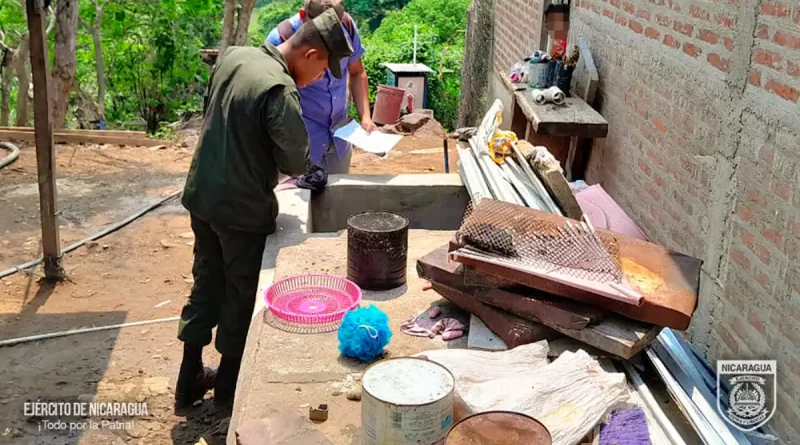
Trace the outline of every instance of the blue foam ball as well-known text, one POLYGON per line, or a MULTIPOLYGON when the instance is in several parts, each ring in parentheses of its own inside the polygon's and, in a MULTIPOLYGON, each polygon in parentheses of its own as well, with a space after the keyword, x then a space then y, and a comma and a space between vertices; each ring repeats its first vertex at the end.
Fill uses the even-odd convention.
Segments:
POLYGON ((371 362, 382 354, 385 346, 389 343, 392 333, 388 324, 388 316, 377 307, 371 305, 367 307, 363 307, 350 311, 346 314, 338 331, 339 349, 342 355, 357 359, 363 362, 371 362))

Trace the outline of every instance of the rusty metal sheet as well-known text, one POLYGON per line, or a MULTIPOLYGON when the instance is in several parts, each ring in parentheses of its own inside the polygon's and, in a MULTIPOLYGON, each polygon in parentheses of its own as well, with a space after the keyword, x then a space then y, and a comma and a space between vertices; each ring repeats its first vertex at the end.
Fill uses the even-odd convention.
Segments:
MULTIPOLYGON (((681 330, 688 329, 692 316, 697 307, 702 260, 678 253, 648 242, 598 229, 599 235, 614 238, 618 247, 618 254, 620 266, 625 277, 632 286, 644 296, 641 306, 634 306, 567 285, 530 274, 523 273, 506 266, 488 263, 482 260, 467 258, 458 258, 459 262, 478 271, 552 294, 589 303, 643 322, 681 330)), ((552 222, 559 225, 565 225, 567 219, 556 215, 527 208, 519 207, 519 212, 530 212, 531 217, 552 222)))

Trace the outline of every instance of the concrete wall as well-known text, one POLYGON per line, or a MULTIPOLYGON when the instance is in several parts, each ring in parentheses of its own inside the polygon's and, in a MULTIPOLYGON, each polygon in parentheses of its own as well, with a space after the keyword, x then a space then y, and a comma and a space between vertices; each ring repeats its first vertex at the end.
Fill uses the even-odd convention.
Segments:
POLYGON ((570 34, 571 41, 583 35, 592 48, 601 82, 597 106, 609 122, 609 137, 594 146, 588 174, 589 181, 602 183, 654 242, 705 259, 700 306, 688 335, 712 360, 728 358, 773 358, 778 360, 778 412, 770 423, 786 443, 800 443, 800 236, 800 3, 792 0, 573 0, 570 34))
POLYGON ((425 174, 419 175, 407 174, 392 176, 368 175, 361 176, 355 175, 342 176, 332 175, 324 192, 311 195, 310 232, 336 232, 347 228, 347 220, 351 215, 366 211, 388 211, 400 214, 410 219, 410 229, 443 230, 458 230, 470 198, 458 174, 425 174))

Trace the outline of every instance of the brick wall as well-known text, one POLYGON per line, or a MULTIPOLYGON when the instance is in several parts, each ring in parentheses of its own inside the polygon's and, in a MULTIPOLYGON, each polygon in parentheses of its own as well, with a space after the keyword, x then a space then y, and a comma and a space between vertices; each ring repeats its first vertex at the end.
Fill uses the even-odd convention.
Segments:
POLYGON ((499 73, 506 73, 513 64, 540 48, 540 44, 542 29, 543 0, 495 0, 495 33, 494 56, 494 70, 499 73))
POLYGON ((591 46, 601 80, 597 106, 609 122, 609 136, 594 145, 588 175, 590 182, 601 182, 656 243, 705 259, 699 309, 687 336, 713 360, 728 358, 777 358, 779 377, 778 412, 770 423, 784 443, 800 443, 800 103, 800 3, 796 0, 573 0, 570 40, 582 35, 591 46))

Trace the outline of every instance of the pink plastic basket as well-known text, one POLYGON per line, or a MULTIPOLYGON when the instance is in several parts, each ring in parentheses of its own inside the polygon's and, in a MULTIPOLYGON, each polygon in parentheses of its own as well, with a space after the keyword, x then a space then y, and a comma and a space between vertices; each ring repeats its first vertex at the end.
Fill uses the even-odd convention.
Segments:
POLYGON ((351 281, 337 276, 322 274, 307 274, 294 276, 282 279, 274 283, 266 290, 265 295, 266 302, 272 314, 279 319, 289 323, 314 325, 335 323, 340 321, 348 311, 358 307, 362 298, 361 289, 351 281))

